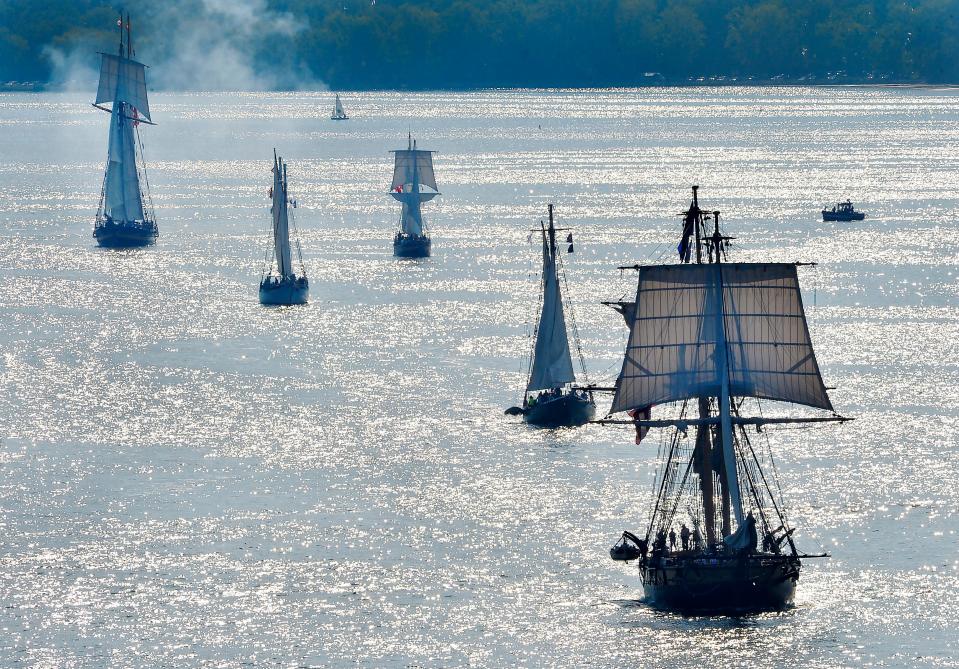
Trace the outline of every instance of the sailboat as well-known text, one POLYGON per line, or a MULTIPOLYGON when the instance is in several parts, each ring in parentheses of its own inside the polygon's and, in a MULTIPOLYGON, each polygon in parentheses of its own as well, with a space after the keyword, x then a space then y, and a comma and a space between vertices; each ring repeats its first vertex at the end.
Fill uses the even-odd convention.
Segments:
MULTIPOLYGON (((560 253, 558 255, 552 203, 548 207, 548 226, 541 221, 543 265, 542 280, 542 307, 536 331, 522 407, 512 407, 505 412, 510 415, 522 415, 526 423, 546 427, 577 426, 593 420, 595 413, 595 402, 591 390, 573 387, 576 380, 572 362, 560 281, 560 253)), ((571 304, 567 304, 573 326, 572 330, 577 350, 581 350, 571 304)), ((587 373, 581 351, 579 356, 584 382, 587 373)), ((572 233, 567 237, 568 251, 572 253, 572 233)))
POLYGON ((125 26, 122 15, 117 23, 120 36, 118 54, 101 53, 100 75, 96 99, 93 106, 111 114, 107 163, 93 233, 100 246, 118 248, 135 247, 153 244, 159 236, 146 177, 138 126, 142 123, 152 125, 145 81, 145 65, 132 59, 135 54, 132 46, 131 23, 128 13, 125 26), (139 169, 137 163, 137 153, 141 159, 139 169), (112 101, 111 107, 101 106, 112 101))
POLYGON ((349 116, 345 112, 343 108, 341 100, 339 94, 335 94, 335 98, 334 102, 333 111, 331 115, 331 120, 348 120, 349 116))
POLYGON ((259 298, 261 303, 267 305, 293 305, 304 304, 308 301, 309 286, 299 240, 295 240, 300 273, 296 274, 293 266, 290 239, 290 227, 296 233, 295 222, 291 209, 296 209, 296 201, 289 198, 287 183, 287 166, 281 157, 277 156, 274 149, 273 184, 269 191, 272 202, 271 210, 273 242, 259 289, 259 298))
POLYGON ((671 428, 661 459, 648 525, 642 537, 627 531, 609 553, 614 560, 637 560, 646 600, 657 608, 695 613, 729 613, 783 609, 792 604, 804 559, 829 556, 800 553, 793 536, 795 529, 787 516, 771 450, 761 431, 765 425, 851 420, 835 413, 816 360, 803 307, 796 263, 729 263, 726 256, 731 239, 720 231, 719 212, 702 212, 694 186, 692 203, 685 215, 678 264, 630 267, 639 272, 635 302, 624 308, 630 332, 610 414, 629 411, 632 419, 603 421, 635 425, 637 444, 650 428, 671 428), (760 403, 765 400, 801 405, 826 412, 830 415, 769 417, 760 403), (669 417, 653 420, 650 409, 664 405, 669 417))
POLYGON ((394 169, 390 195, 402 203, 400 227, 393 240, 394 255, 398 257, 416 258, 429 256, 431 252, 431 240, 427 233, 421 211, 421 204, 430 200, 439 195, 434 172, 432 158, 433 151, 416 149, 416 141, 409 135, 407 149, 390 151, 394 154, 394 169))

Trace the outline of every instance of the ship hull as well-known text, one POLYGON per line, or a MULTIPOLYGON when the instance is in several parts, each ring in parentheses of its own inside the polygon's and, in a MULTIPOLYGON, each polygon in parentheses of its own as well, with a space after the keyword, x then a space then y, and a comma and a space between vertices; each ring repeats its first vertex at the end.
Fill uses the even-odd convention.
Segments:
POLYGON ((824 210, 822 212, 823 221, 828 222, 841 222, 860 221, 865 219, 865 213, 861 212, 847 213, 835 212, 824 210))
POLYGON ((783 610, 793 603, 801 566, 798 558, 780 555, 751 555, 718 559, 705 556, 683 559, 652 560, 640 568, 644 591, 648 602, 656 608, 684 613, 705 614, 731 614, 783 610))
POLYGON ((418 236, 404 235, 397 235, 393 241, 394 257, 413 258, 429 257, 431 253, 431 239, 423 235, 418 236))
POLYGON ((295 280, 287 280, 277 283, 268 279, 261 283, 259 291, 259 300, 262 305, 299 305, 308 303, 309 289, 308 281, 304 278, 299 278, 295 280))
POLYGON ((132 248, 148 246, 156 242, 158 235, 158 230, 156 224, 152 222, 128 222, 101 221, 95 225, 93 234, 99 246, 106 248, 132 248))
POLYGON ((594 419, 595 413, 595 404, 587 399, 567 394, 555 399, 541 401, 526 410, 524 420, 529 424, 541 427, 569 427, 580 426, 594 419))

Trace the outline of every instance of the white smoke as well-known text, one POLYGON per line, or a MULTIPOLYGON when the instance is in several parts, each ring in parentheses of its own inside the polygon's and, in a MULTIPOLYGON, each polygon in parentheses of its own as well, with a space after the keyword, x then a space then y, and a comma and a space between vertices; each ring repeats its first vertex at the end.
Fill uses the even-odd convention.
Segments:
POLYGON ((98 73, 94 66, 95 61, 90 54, 84 53, 76 48, 68 50, 47 46, 42 49, 42 55, 52 63, 52 75, 48 85, 49 89, 61 91, 86 91, 95 90, 98 79, 98 73))
POLYGON ((199 0, 192 11, 184 10, 184 3, 170 3, 169 8, 160 12, 160 23, 172 27, 163 33, 169 40, 167 57, 154 65, 151 72, 154 86, 163 89, 186 90, 268 90, 278 88, 314 88, 312 77, 308 72, 289 71, 286 56, 291 50, 293 37, 303 29, 291 14, 270 10, 264 0, 199 0), (255 60, 255 52, 273 43, 280 58, 255 60))
MULTIPOLYGON (((321 89, 325 87, 314 79, 309 71, 292 65, 293 38, 305 28, 291 13, 272 11, 265 0, 188 0, 181 2, 154 5, 148 16, 133 16, 133 41, 138 57, 149 65, 148 84, 151 89, 170 90, 232 90, 321 89), (137 38, 145 32, 142 27, 147 20, 150 24, 150 40, 137 38), (262 57, 268 48, 276 57, 262 57)), ((44 53, 54 66, 50 87, 59 90, 89 90, 96 85, 96 50, 113 52, 111 44, 73 44, 71 49, 45 48, 44 53)))

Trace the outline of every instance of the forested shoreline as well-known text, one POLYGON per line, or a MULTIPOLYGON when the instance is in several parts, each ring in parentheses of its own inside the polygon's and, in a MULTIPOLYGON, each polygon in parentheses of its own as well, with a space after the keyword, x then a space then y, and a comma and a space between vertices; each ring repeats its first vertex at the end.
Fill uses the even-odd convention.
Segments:
MULTIPOLYGON (((153 66, 161 86, 189 88, 228 87, 307 88, 324 84, 337 89, 441 89, 445 88, 627 86, 687 82, 794 82, 959 83, 959 0, 761 0, 433 0, 426 2, 407 0, 187 0, 172 5, 126 0, 123 8, 132 14, 138 55, 153 66), (211 58, 209 77, 178 77, 177 73, 211 58), (234 65, 239 73, 235 82, 227 75, 234 65), (172 61, 179 69, 163 70, 172 61)), ((0 81, 52 83, 70 66, 93 66, 96 50, 108 50, 116 41, 116 5, 88 0, 0 0, 0 81)))

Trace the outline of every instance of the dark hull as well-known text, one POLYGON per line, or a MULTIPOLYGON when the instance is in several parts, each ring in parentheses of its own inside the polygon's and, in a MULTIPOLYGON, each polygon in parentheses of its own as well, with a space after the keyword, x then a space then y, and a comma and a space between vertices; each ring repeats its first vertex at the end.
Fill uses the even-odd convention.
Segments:
POLYGON ((304 278, 293 281, 288 280, 277 284, 270 281, 265 281, 261 283, 259 291, 259 301, 265 305, 296 305, 307 304, 309 292, 308 281, 304 278))
POLYGON ((595 404, 591 401, 570 395, 564 395, 559 398, 540 402, 528 409, 524 415, 524 419, 528 424, 544 427, 569 427, 582 425, 593 419, 595 414, 595 404))
POLYGON ((429 237, 421 236, 397 235, 394 239, 393 245, 395 257, 414 258, 429 257, 431 252, 431 241, 429 237))
POLYGON ((839 222, 860 221, 865 219, 865 214, 861 212, 847 213, 834 212, 826 210, 822 210, 823 221, 830 222, 839 222))
POLYGON ((798 557, 779 555, 752 555, 718 559, 701 556, 693 558, 669 558, 665 560, 652 560, 640 569, 644 589, 648 602, 657 608, 685 613, 710 614, 730 614, 781 610, 792 605, 801 567, 798 557))
POLYGON ((147 246, 155 243, 158 236, 158 230, 155 223, 128 222, 118 222, 106 221, 97 223, 94 228, 94 236, 99 246, 107 248, 131 248, 147 246))

